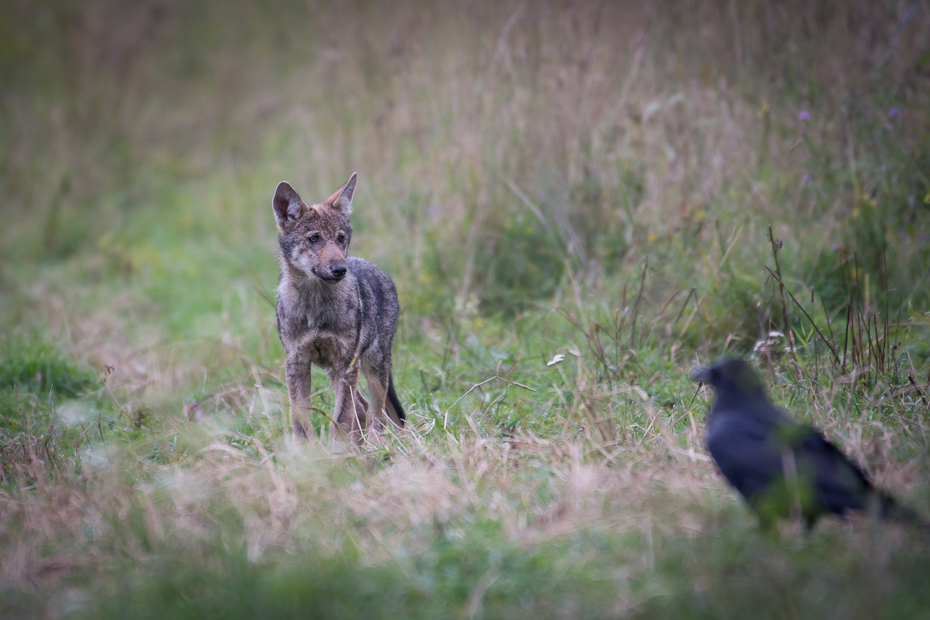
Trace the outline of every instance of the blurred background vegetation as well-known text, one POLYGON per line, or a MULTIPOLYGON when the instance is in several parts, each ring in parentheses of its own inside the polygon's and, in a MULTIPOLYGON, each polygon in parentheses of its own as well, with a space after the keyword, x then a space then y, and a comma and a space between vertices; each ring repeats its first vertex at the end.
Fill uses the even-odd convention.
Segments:
POLYGON ((73 6, 67 3, 5 3, 0 61, 4 80, 2 134, 4 260, 19 266, 71 261, 82 268, 72 276, 91 281, 120 278, 162 300, 177 332, 187 331, 241 282, 251 286, 255 269, 267 293, 274 284, 274 226, 268 215, 268 188, 287 177, 309 196, 324 196, 356 168, 362 177, 357 250, 383 265, 398 281, 407 312, 440 318, 472 304, 484 315, 513 314, 565 295, 573 274, 586 289, 607 291, 653 256, 648 297, 654 300, 704 278, 703 255, 714 263, 739 232, 714 295, 707 295, 716 334, 758 334, 755 304, 768 305, 760 265, 769 258, 767 226, 786 244, 783 261, 792 278, 821 292, 830 311, 843 303, 844 260, 858 258, 853 280, 879 302, 886 289, 926 309, 929 199, 926 8, 904 23, 904 4, 895 2, 807 3, 652 2, 637 6, 608 3, 304 3, 94 2, 73 6))
MULTIPOLYGON (((929 508, 926 461, 930 351, 930 5, 920 0, 813 1, 655 0, 648 2, 376 2, 48 1, 0 0, 0 430, 3 442, 0 502, 24 506, 40 479, 70 492, 123 496, 140 516, 92 561, 64 571, 90 583, 144 557, 183 553, 148 531, 173 501, 138 489, 172 467, 210 469, 202 452, 218 440, 254 465, 283 449, 281 355, 273 318, 278 246, 270 203, 276 182, 286 178, 309 200, 323 199, 358 170, 353 252, 381 266, 397 283, 403 314, 394 353, 399 393, 430 452, 447 465, 466 438, 507 438, 524 432, 581 444, 585 457, 610 470, 620 450, 640 450, 664 463, 676 449, 700 450, 699 413, 686 373, 699 360, 757 350, 779 401, 837 434, 858 456, 889 467, 890 456, 918 465, 887 474, 929 508), (88 472, 101 459, 124 468, 119 481, 88 472)), ((720 618, 727 585, 706 579, 702 591, 636 606, 690 585, 700 556, 748 575, 743 587, 773 579, 787 589, 830 563, 820 554, 842 537, 831 531, 806 557, 778 557, 795 569, 771 575, 708 493, 686 501, 712 513, 697 543, 671 525, 657 566, 650 522, 632 540, 582 528, 584 544, 554 535, 549 549, 522 553, 514 527, 496 530, 485 503, 465 512, 464 539, 446 540, 444 516, 415 535, 429 537, 430 567, 396 562, 433 585, 378 586, 358 600, 365 613, 531 615, 553 594, 588 592, 591 602, 564 612, 609 617, 620 603, 585 590, 618 586, 605 567, 624 557, 666 585, 623 589, 631 609, 658 617, 692 605, 720 618), (499 582, 538 598, 530 605, 502 593, 485 608, 474 594, 504 565, 522 567, 528 583, 499 582), (496 546, 504 550, 491 565, 468 566, 469 553, 496 546), (423 604, 427 591, 453 602, 443 609, 423 604), (725 530, 730 552, 705 550, 725 530)), ((11 609, 35 609, 29 585, 59 574, 36 558, 78 557, 96 544, 78 527, 67 545, 29 527, 26 508, 1 516, 0 590, 11 609)), ((153 601, 189 597, 188 584, 215 579, 252 584, 253 565, 223 541, 252 527, 228 497, 202 509, 214 519, 188 566, 228 556, 236 578, 212 573, 175 584, 170 567, 144 598, 113 603, 112 614, 139 613, 153 601)), ((383 555, 337 509, 336 525, 309 536, 346 535, 358 549, 321 552, 333 573, 388 584, 383 555)), ((539 489, 563 479, 530 458, 531 469, 491 487, 538 510, 550 505, 539 489)), ((857 587, 876 587, 861 545, 842 552, 857 587)), ((335 495, 379 475, 362 465, 344 477, 324 471, 335 495)), ((903 576, 923 562, 903 545, 882 566, 903 576)), ((385 464, 421 458, 408 444, 386 449, 385 464)), ((119 501, 100 500, 100 519, 127 514, 119 501)), ((704 463, 691 474, 720 494, 712 469, 704 463)), ((480 465, 466 459, 455 484, 469 485, 480 465)), ((848 590, 831 582, 809 600, 848 590)), ((928 594, 903 578, 914 603, 928 594)), ((752 609, 751 598, 730 600, 735 610, 752 609)))

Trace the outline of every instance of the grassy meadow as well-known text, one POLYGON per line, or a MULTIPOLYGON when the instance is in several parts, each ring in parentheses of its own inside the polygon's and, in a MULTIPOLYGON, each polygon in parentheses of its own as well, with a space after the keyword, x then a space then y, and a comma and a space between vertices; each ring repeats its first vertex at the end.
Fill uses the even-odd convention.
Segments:
MULTIPOLYGON (((750 357, 763 374, 774 400, 836 442, 883 488, 930 516, 930 3, 899 0, 570 2, 398 2, 24 1, 3 0, 0 11, 0 618, 927 618, 930 610, 930 536, 896 525, 826 518, 807 536, 792 522, 768 535, 717 473, 702 443, 710 394, 689 380, 691 370, 727 354, 750 357), (394 379, 409 427, 358 452, 331 449, 323 413, 313 419, 324 440, 303 445, 290 439, 282 350, 276 331, 277 234, 270 199, 283 178, 311 202, 324 199, 357 170, 352 253, 377 263, 397 284, 402 312, 394 347, 394 379)), ((316 371, 317 406, 331 411, 334 398, 316 371)))

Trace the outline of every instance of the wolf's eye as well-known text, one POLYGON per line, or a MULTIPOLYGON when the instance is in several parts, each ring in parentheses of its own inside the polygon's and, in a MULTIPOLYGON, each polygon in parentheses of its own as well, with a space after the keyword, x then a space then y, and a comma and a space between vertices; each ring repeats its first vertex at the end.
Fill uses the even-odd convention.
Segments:
POLYGON ((319 234, 315 233, 314 233, 310 235, 309 234, 308 240, 309 242, 314 243, 318 242, 320 238, 319 234))
POLYGON ((345 234, 341 233, 339 233, 337 237, 337 241, 340 243, 344 242, 346 237, 345 238, 345 234))

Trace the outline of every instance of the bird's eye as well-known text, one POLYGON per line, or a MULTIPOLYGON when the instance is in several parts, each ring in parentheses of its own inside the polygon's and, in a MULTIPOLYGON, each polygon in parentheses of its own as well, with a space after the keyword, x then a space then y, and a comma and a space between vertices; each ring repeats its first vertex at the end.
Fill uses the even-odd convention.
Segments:
POLYGON ((308 240, 309 242, 314 243, 318 242, 320 238, 319 234, 315 233, 314 233, 310 235, 309 234, 308 240))
POLYGON ((340 243, 344 242, 346 237, 345 234, 341 233, 339 233, 337 237, 337 241, 340 243))

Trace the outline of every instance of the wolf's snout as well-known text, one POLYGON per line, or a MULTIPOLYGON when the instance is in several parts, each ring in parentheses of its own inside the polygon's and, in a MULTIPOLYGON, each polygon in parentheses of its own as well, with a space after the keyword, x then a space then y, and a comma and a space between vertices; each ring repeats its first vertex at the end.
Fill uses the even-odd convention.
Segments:
POLYGON ((334 278, 340 278, 344 277, 347 271, 347 268, 345 264, 337 264, 331 267, 331 273, 334 278))

